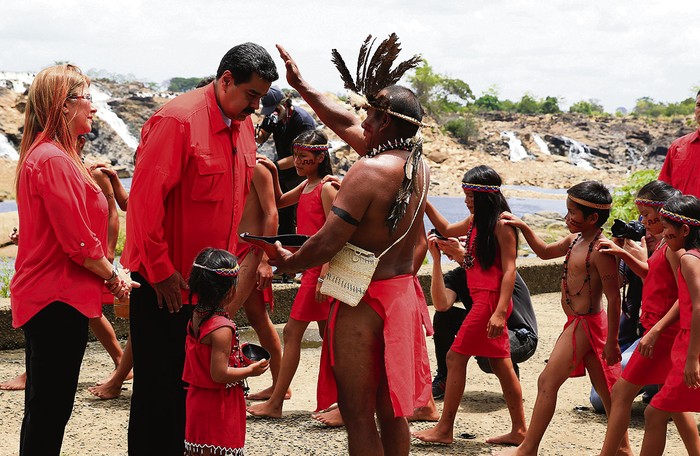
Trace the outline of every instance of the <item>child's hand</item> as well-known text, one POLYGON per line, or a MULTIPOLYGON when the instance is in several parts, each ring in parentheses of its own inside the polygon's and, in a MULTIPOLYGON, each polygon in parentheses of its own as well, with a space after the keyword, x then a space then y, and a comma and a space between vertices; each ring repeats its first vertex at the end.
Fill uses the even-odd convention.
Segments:
POLYGON ((432 257, 434 262, 439 260, 441 253, 440 249, 437 243, 438 239, 435 234, 429 231, 427 234, 428 250, 432 257))
POLYGON ((437 246, 451 259, 457 262, 461 264, 464 257, 465 252, 459 239, 454 237, 451 237, 446 240, 437 239, 437 246))
POLYGON ((642 356, 649 358, 653 358, 653 348, 659 335, 657 331, 652 328, 642 337, 637 347, 637 351, 638 350, 642 356))
POLYGON ((277 167, 273 161, 272 161, 267 157, 263 155, 257 154, 256 157, 256 162, 261 164, 263 165, 275 175, 279 173, 277 167))
POLYGON ((506 320, 505 315, 498 312, 494 312, 487 324, 487 332, 488 338, 493 339, 499 337, 502 333, 504 329, 506 320))
POLYGON ((250 370, 250 377, 256 377, 261 375, 267 371, 269 367, 269 360, 264 359, 247 366, 250 370))
POLYGON ((272 268, 266 260, 267 259, 262 259, 256 271, 257 285, 256 289, 261 291, 269 287, 272 282, 273 273, 272 268))
POLYGON ((528 225, 520 219, 520 218, 509 212, 505 211, 500 214, 499 218, 504 221, 505 224, 515 227, 520 229, 528 225))
POLYGON ((599 252, 611 255, 617 256, 621 254, 623 250, 617 243, 608 239, 602 239, 597 242, 596 248, 599 252))
POLYGON ((618 343, 616 342, 609 342, 605 344, 603 353, 606 361, 608 365, 613 365, 619 363, 621 360, 621 351, 618 343))
POLYGON ((334 175, 325 175, 321 181, 321 185, 323 185, 329 182, 331 183, 333 187, 337 190, 339 190, 341 186, 341 181, 339 177, 334 175))
POLYGON ((688 356, 686 360, 684 374, 686 384, 689 388, 696 389, 700 387, 700 361, 698 357, 688 356))

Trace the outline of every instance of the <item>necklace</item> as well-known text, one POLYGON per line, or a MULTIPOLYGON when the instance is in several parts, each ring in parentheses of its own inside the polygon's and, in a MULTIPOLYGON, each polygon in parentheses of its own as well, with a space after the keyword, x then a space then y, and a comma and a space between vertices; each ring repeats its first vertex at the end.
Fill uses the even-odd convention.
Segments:
POLYGON ((367 153, 363 158, 371 158, 386 151, 391 150, 397 150, 412 151, 417 141, 413 138, 399 138, 401 139, 390 140, 385 143, 378 146, 367 153))
POLYGON ((592 291, 590 284, 591 280, 590 269, 590 259, 594 245, 601 234, 603 230, 599 230, 589 244, 585 261, 585 266, 586 276, 578 292, 571 294, 569 289, 568 280, 568 262, 573 248, 582 237, 581 232, 577 237, 569 246, 563 265, 563 270, 561 278, 566 303, 575 315, 586 315, 576 313, 571 302, 571 296, 580 296, 584 288, 588 283, 589 308, 587 314, 593 313, 592 291))
POLYGON ((473 222, 470 225, 466 238, 464 242, 465 253, 463 263, 463 267, 466 269, 472 269, 475 264, 474 249, 474 245, 471 241, 471 237, 474 225, 473 222))

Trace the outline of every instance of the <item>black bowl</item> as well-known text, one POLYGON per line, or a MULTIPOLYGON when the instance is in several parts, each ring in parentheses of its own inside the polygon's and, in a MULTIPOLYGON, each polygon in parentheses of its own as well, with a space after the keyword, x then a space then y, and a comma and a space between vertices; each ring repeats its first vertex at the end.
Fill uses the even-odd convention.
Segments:
POLYGON ((264 359, 269 360, 270 358, 270 353, 264 348, 258 345, 249 343, 246 343, 241 346, 241 350, 243 357, 244 362, 248 365, 259 361, 264 359))

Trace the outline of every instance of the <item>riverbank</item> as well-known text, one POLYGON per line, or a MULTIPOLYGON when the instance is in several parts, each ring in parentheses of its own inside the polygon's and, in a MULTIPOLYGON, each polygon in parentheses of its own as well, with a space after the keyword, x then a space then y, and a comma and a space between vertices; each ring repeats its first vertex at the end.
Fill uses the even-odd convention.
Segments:
MULTIPOLYGON (((327 456, 347 453, 345 429, 327 429, 308 417, 315 408, 315 389, 320 351, 316 327, 310 327, 307 331, 305 347, 302 351, 300 367, 292 384, 293 396, 286 402, 282 420, 248 419, 246 453, 250 455, 305 455, 327 456)), ((106 376, 112 368, 110 359, 98 343, 90 343, 85 357, 72 417, 68 424, 62 454, 68 456, 89 455, 118 456, 126 455, 127 430, 131 384, 127 384, 119 399, 107 401, 96 400, 86 389, 106 376)), ((458 438, 453 446, 423 444, 414 440, 411 449, 412 455, 490 455, 495 446, 484 443, 493 434, 506 432, 509 425, 508 413, 496 376, 484 374, 470 362, 467 377, 467 386, 457 414, 455 434, 472 433, 478 436, 473 440, 458 438)), ((605 433, 606 417, 593 413, 588 402, 590 382, 584 377, 568 380, 561 389, 555 415, 542 443, 541 456, 580 454, 596 454, 605 433)), ((526 417, 529 421, 536 396, 537 379, 565 321, 558 292, 533 296, 533 304, 537 315, 540 334, 539 348, 533 358, 520 366, 526 417)), ((23 392, 0 392, 0 456, 16 455, 24 398, 23 392)), ((24 370, 23 350, 0 351, 0 379, 10 378, 24 370)), ((630 434, 633 447, 638 453, 643 435, 643 404, 638 397, 633 406, 630 434)), ((665 454, 685 454, 683 445, 674 426, 670 423, 665 454)), ((252 392, 269 385, 270 380, 267 374, 249 381, 252 392)), ((432 366, 435 366, 432 338, 426 339, 432 366)), ((242 331, 241 338, 246 341, 256 341, 251 331, 242 331)), ((431 423, 413 423, 412 429, 420 430, 429 427, 431 423)), ((442 401, 438 401, 438 408, 442 410, 442 401)))

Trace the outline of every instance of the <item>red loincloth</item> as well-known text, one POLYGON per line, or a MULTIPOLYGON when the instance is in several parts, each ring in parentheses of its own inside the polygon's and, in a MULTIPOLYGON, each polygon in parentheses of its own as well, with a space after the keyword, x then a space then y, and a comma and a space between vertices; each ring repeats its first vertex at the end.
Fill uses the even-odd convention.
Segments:
POLYGON ((322 321, 328 318, 332 298, 326 298, 322 303, 316 302, 316 289, 322 266, 316 266, 303 272, 300 286, 295 297, 290 314, 290 317, 296 320, 309 322, 314 321, 322 321))

